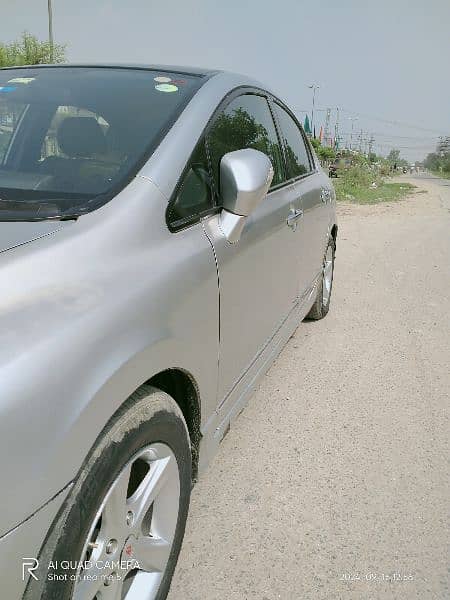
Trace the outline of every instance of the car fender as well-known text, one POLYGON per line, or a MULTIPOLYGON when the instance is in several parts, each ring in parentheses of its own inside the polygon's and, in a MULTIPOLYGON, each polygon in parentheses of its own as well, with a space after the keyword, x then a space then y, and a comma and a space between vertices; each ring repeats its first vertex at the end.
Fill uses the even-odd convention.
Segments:
POLYGON ((2 383, 0 406, 3 433, 0 439, 0 462, 5 484, 0 523, 0 535, 27 518, 73 479, 97 437, 116 410, 139 386, 161 371, 177 367, 191 373, 204 399, 205 416, 215 409, 218 360, 218 281, 213 252, 200 224, 175 237, 163 227, 166 201, 149 181, 142 179, 133 185, 126 198, 115 198, 109 205, 81 219, 79 223, 4 253, 0 281, 0 327, 2 343, 0 347, 0 368, 2 383), (172 252, 171 260, 164 260, 172 252))

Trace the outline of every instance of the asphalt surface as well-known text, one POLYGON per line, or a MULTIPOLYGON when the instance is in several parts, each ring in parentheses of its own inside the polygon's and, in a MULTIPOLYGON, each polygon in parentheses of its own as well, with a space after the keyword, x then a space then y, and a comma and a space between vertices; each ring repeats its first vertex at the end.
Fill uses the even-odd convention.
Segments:
POLYGON ((184 543, 169 600, 228 600, 389 599, 450 599, 448 565, 449 468, 450 258, 450 182, 418 176, 412 180, 420 189, 429 190, 397 203, 372 206, 339 205, 339 231, 333 297, 329 315, 323 321, 302 323, 221 445, 220 453, 193 491, 190 514, 184 543))

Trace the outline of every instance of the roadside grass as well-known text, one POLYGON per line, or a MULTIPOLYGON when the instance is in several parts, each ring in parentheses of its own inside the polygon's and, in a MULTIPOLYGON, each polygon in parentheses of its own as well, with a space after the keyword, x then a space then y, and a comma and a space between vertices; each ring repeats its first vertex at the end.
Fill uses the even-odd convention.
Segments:
POLYGON ((399 200, 412 193, 417 187, 407 182, 394 183, 388 182, 383 178, 368 169, 356 166, 345 171, 341 171, 334 184, 338 201, 344 201, 365 204, 373 204, 399 200))

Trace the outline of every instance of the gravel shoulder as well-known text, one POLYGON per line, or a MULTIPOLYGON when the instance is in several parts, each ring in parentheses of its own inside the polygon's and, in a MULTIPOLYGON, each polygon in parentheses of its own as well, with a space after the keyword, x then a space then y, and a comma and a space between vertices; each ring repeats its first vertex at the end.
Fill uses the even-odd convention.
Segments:
POLYGON ((339 230, 332 305, 325 321, 302 323, 223 442, 218 457, 194 489, 184 545, 169 598, 173 600, 266 600, 371 599, 439 600, 450 597, 447 556, 448 541, 449 455, 450 271, 450 189, 435 179, 403 178, 426 191, 394 203, 375 205, 338 204, 339 230), (382 577, 396 573, 411 579, 385 582, 382 577))

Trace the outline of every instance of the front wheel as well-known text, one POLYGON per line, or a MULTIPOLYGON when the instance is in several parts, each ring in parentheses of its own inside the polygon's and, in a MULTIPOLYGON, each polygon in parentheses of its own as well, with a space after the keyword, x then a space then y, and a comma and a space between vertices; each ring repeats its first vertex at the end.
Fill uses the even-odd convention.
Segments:
POLYGON ((42 571, 38 582, 30 578, 25 600, 162 600, 166 598, 182 542, 189 505, 191 485, 191 456, 188 431, 180 409, 170 396, 149 386, 145 386, 129 398, 100 436, 81 469, 70 493, 53 525, 39 556, 39 567, 42 571))
POLYGON ((323 261, 321 277, 317 289, 317 295, 313 305, 310 310, 306 318, 313 320, 318 320, 324 318, 328 312, 330 303, 333 280, 335 253, 335 241, 333 237, 330 237, 323 261))

